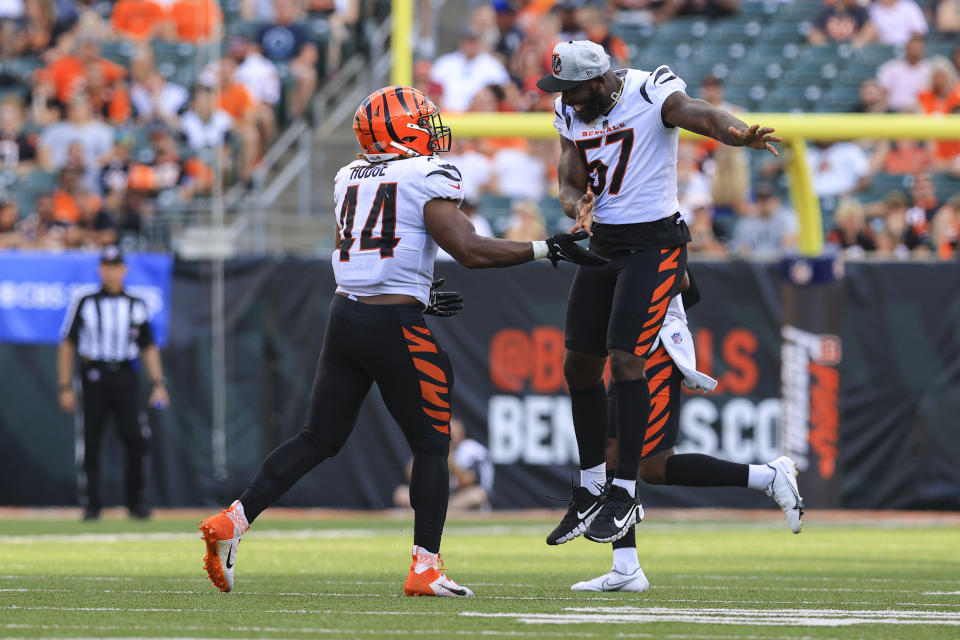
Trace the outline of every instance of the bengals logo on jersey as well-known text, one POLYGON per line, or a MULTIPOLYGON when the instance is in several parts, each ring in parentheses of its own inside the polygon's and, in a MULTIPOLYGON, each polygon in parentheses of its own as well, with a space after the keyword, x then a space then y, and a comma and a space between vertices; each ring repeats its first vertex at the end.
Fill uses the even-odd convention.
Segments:
POLYGON ((561 58, 555 51, 552 55, 552 71, 554 75, 558 75, 561 71, 562 67, 561 58))

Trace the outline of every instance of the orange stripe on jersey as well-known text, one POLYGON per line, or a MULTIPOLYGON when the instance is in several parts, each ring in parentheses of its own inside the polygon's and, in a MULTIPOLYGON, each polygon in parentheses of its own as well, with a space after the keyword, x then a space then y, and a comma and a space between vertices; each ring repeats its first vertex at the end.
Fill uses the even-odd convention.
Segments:
POLYGON ((439 382, 446 383, 447 379, 444 371, 438 366, 419 358, 414 357, 413 361, 417 369, 428 376, 439 382))
MULTIPOLYGON (((668 409, 670 396, 669 387, 664 387, 662 391, 651 398, 651 406, 649 414, 649 420, 653 420, 657 418, 668 409)), ((655 429, 650 433, 656 433, 657 429, 655 429)), ((666 415, 664 415, 662 419, 666 420, 666 415)))
POLYGON ((438 349, 434 343, 409 331, 404 327, 402 327, 403 335, 408 341, 407 347, 410 352, 422 352, 437 353, 438 349))
POLYGON ((670 298, 665 298, 658 303, 651 305, 648 309, 648 313, 653 314, 651 318, 643 325, 643 328, 647 328, 660 323, 664 317, 670 301, 670 298))
POLYGON ((665 434, 662 434, 654 440, 646 443, 644 445, 641 452, 641 458, 647 456, 656 446, 663 438, 665 434))
POLYGON ((676 279, 676 274, 671 274, 655 291, 652 300, 657 301, 664 297, 669 291, 676 279))
POLYGON ((431 425, 435 430, 439 432, 444 434, 449 435, 449 426, 448 424, 445 424, 441 425, 431 425))
MULTIPOLYGON (((660 328, 660 326, 655 326, 641 333, 637 341, 638 347, 642 345, 647 345, 654 336, 656 335, 660 328)), ((646 349, 644 349, 644 353, 639 355, 644 356, 646 352, 646 349)))
POLYGON ((670 360, 669 354, 667 353, 666 349, 661 346, 651 355, 646 364, 646 370, 649 370, 658 365, 670 360))
POLYGON ((441 398, 439 394, 447 394, 448 390, 446 386, 441 386, 421 380, 420 382, 421 394, 424 400, 435 406, 443 408, 450 408, 450 404, 441 398))
MULTIPOLYGON (((682 249, 679 247, 674 249, 672 254, 661 262, 659 267, 658 272, 662 272, 671 269, 678 269, 678 258, 682 249)), ((660 251, 663 255, 670 250, 668 249, 664 249, 660 251)))
POLYGON ((410 327, 410 328, 417 331, 422 334, 424 335, 428 335, 428 336, 432 335, 429 329, 425 327, 413 326, 410 327))
POLYGON ((451 415, 450 411, 444 412, 432 410, 425 407, 423 408, 424 413, 429 416, 444 423, 450 422, 451 415))

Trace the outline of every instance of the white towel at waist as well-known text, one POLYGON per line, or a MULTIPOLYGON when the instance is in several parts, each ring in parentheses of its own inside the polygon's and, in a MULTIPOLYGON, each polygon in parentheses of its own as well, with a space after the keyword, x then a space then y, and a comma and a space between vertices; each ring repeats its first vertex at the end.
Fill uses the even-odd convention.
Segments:
POLYGON ((672 299, 664 320, 662 327, 651 349, 651 353, 658 347, 658 342, 662 342, 667 352, 684 377, 684 385, 693 390, 701 389, 706 393, 716 388, 718 382, 711 377, 696 370, 696 358, 694 342, 686 323, 686 317, 680 296, 672 299))

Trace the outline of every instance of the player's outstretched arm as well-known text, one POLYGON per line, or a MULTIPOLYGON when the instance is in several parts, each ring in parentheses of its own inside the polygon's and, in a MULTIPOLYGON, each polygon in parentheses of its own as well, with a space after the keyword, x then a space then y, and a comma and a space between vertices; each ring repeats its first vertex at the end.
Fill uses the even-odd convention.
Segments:
POLYGON ((712 106, 704 100, 691 98, 683 92, 678 91, 669 96, 663 103, 661 117, 666 126, 678 126, 693 132, 710 137, 731 146, 741 146, 770 151, 775 157, 779 154, 773 143, 782 141, 779 137, 772 135, 775 129, 758 125, 750 126, 726 111, 712 106))
POLYGON ((440 198, 428 201, 423 209, 425 222, 427 229, 438 245, 450 254, 457 262, 468 268, 483 268, 511 266, 534 260, 533 248, 531 242, 521 242, 478 236, 471 222, 460 210, 456 202, 440 198))
POLYGON ((427 229, 436 242, 466 268, 506 267, 538 259, 549 259, 556 266, 559 261, 568 261, 587 266, 599 266, 606 264, 607 260, 577 245, 576 241, 585 239, 588 234, 557 234, 541 241, 521 242, 480 236, 476 234, 473 226, 454 201, 443 199, 432 199, 424 207, 424 218, 427 229))

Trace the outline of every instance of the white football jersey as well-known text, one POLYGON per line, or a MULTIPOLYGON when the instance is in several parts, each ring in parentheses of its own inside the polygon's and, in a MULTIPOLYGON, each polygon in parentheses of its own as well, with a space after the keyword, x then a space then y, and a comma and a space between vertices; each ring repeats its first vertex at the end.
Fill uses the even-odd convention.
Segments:
POLYGON ((428 201, 439 198, 462 202, 463 192, 460 173, 456 166, 436 156, 420 156, 375 164, 359 159, 340 169, 336 176, 334 191, 340 248, 333 251, 332 259, 338 292, 362 296, 385 294, 404 294, 416 297, 424 306, 428 305, 437 246, 425 227, 423 208, 428 201))
POLYGON ((651 72, 632 69, 620 70, 615 73, 624 80, 621 98, 609 113, 590 123, 584 123, 577 119, 574 109, 563 104, 560 96, 556 99, 554 125, 559 134, 575 143, 588 169, 590 182, 596 195, 593 217, 596 222, 608 224, 628 224, 654 221, 670 216, 679 210, 677 195, 677 153, 679 134, 677 127, 664 127, 661 115, 662 103, 676 91, 685 92, 686 83, 664 65, 651 72))

